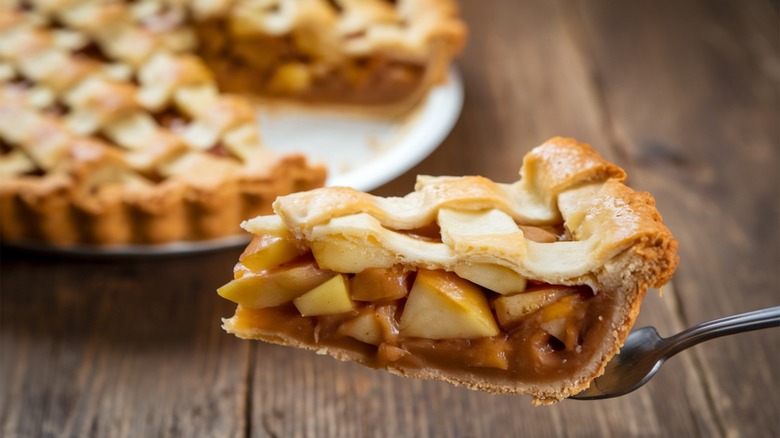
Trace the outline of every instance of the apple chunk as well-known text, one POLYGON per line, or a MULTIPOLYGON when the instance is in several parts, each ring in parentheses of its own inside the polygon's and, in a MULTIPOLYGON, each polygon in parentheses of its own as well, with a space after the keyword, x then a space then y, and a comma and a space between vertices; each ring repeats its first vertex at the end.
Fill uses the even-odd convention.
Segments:
POLYGON ((563 286, 546 286, 543 288, 507 296, 500 296, 493 301, 497 319, 502 327, 509 328, 519 323, 525 316, 542 308, 570 294, 574 293, 577 289, 573 287, 563 286))
POLYGON ((398 333, 395 322, 395 315, 397 307, 394 303, 386 305, 371 305, 363 307, 355 317, 344 322, 338 327, 338 333, 342 335, 348 336, 366 343, 378 346, 384 342, 392 342, 396 340, 398 333))
POLYGON ((454 271, 460 277, 470 281, 500 294, 507 295, 525 291, 528 280, 513 271, 503 266, 484 264, 464 264, 455 267, 454 271))
POLYGON ((401 336, 433 339, 472 339, 499 335, 499 329, 493 317, 484 294, 480 288, 450 272, 441 271, 419 270, 410 292, 399 322, 401 336))
POLYGON ((383 329, 382 324, 373 308, 369 308, 361 312, 357 317, 345 322, 338 328, 338 332, 343 335, 349 336, 362 342, 373 345, 380 345, 383 341, 383 329))
POLYGON ((407 287, 407 279, 409 276, 409 271, 398 265, 391 268, 369 268, 355 275, 351 280, 351 288, 352 298, 359 301, 366 301, 373 302, 386 300, 389 301, 400 299, 406 296, 408 292, 407 287))
POLYGON ((218 294, 224 298, 248 308, 260 308, 277 306, 286 303, 318 286, 333 276, 332 272, 319 269, 315 262, 311 261, 281 269, 266 271, 260 274, 248 274, 234 280, 217 289, 218 294))
POLYGON ((581 325, 580 322, 583 317, 585 312, 585 308, 582 304, 582 298, 580 295, 572 294, 564 297, 541 310, 540 321, 540 327, 552 336, 563 342, 567 349, 571 350, 575 348, 579 338, 581 325))
POLYGON ((239 258, 239 261, 252 272, 258 272, 274 268, 283 264, 303 254, 307 251, 304 247, 295 244, 295 241, 289 236, 281 236, 270 234, 256 235, 239 258))
POLYGON ((311 316, 337 314, 347 312, 353 309, 353 304, 349 294, 349 290, 345 276, 341 274, 337 275, 302 295, 292 301, 302 316, 311 316))

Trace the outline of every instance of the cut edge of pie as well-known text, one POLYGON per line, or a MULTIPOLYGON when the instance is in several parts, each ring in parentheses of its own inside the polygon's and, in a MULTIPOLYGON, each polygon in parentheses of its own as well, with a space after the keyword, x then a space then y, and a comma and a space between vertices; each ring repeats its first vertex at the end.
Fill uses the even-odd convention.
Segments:
POLYGON ((205 42, 200 51, 205 60, 212 66, 218 82, 228 91, 249 91, 265 103, 315 109, 336 110, 366 116, 394 116, 407 113, 416 106, 433 87, 446 81, 451 61, 462 51, 467 35, 467 27, 460 17, 457 2, 450 0, 401 0, 397 1, 307 0, 301 2, 275 1, 279 6, 275 9, 247 2, 242 2, 204 12, 196 28, 196 34, 205 42))
POLYGON ((678 264, 676 240, 662 222, 651 195, 624 186, 625 171, 601 158, 592 148, 571 139, 553 138, 525 155, 520 181, 503 185, 481 177, 419 177, 414 192, 400 198, 381 198, 347 188, 330 187, 281 197, 274 204, 275 215, 256 217, 242 226, 256 236, 235 266, 234 280, 219 289, 220 295, 239 304, 234 316, 223 321, 223 329, 239 337, 307 349, 409 377, 441 380, 487 392, 532 395, 534 404, 550 404, 580 392, 602 373, 608 361, 618 352, 634 322, 647 289, 668 283, 678 264))

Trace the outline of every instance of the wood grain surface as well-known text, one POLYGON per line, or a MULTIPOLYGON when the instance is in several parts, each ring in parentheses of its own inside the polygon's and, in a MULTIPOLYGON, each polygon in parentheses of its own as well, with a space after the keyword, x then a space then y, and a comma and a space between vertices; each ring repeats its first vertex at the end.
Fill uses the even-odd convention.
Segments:
MULTIPOLYGON (((215 289, 229 280, 240 248, 199 255, 137 259, 104 259, 46 256, 2 248, 0 255, 0 437, 502 437, 507 436, 566 437, 780 437, 780 330, 771 329, 712 340, 672 358, 646 387, 621 398, 594 402, 565 401, 551 407, 530 407, 530 398, 484 394, 440 383, 406 379, 306 352, 237 339, 222 332, 219 318, 231 316, 234 306, 216 296, 215 289)), ((637 325, 654 325, 664 337, 707 319, 780 304, 780 52, 777 2, 764 1, 654 0, 513 1, 460 2, 470 30, 469 42, 458 64, 466 87, 464 111, 451 134, 428 159, 374 193, 399 196, 412 190, 416 174, 448 175, 479 174, 503 182, 515 181, 523 154, 553 135, 571 136, 590 144, 627 170, 631 186, 653 193, 666 223, 680 241, 681 265, 670 287, 647 294, 637 325)))

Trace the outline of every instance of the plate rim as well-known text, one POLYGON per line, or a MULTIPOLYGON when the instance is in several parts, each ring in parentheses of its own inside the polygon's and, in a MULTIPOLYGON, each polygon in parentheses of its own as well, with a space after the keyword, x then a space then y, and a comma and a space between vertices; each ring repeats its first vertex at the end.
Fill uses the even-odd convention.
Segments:
POLYGON ((358 190, 368 192, 387 184, 411 169, 433 153, 443 142, 451 132, 458 120, 463 108, 465 94, 462 77, 458 69, 453 66, 448 71, 447 82, 431 90, 424 103, 408 118, 402 122, 407 130, 401 147, 392 147, 372 158, 367 164, 343 174, 327 177, 326 186, 348 186, 358 190), (437 129, 429 129, 433 116, 438 119, 433 125, 437 129))

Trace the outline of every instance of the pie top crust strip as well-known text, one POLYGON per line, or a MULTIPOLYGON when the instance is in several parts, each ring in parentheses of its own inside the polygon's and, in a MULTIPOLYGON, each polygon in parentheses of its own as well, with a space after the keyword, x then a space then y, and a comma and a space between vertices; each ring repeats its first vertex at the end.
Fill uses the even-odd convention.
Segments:
POLYGON ((499 184, 482 177, 420 177, 413 192, 402 198, 382 198, 348 188, 325 188, 277 198, 274 208, 278 216, 259 217, 245 222, 243 228, 259 235, 277 228, 279 217, 295 236, 310 243, 316 259, 329 261, 323 268, 355 274, 369 267, 389 267, 398 263, 462 273, 474 265, 508 269, 523 277, 564 285, 587 284, 597 291, 602 288, 623 288, 624 277, 637 277, 645 287, 659 287, 667 282, 677 263, 676 242, 663 224, 652 197, 648 193, 636 192, 624 185, 625 171, 601 158, 589 147, 570 139, 554 138, 529 153, 524 159, 520 180, 512 184, 499 184), (562 220, 571 237, 570 241, 543 243, 526 240, 518 224, 553 225, 562 220), (435 222, 441 227, 441 243, 416 239, 403 232, 423 227, 435 222), (611 265, 612 259, 630 248, 632 255, 649 262, 630 265, 628 271, 615 271, 611 265), (320 251, 330 251, 330 256, 317 256, 320 251))

